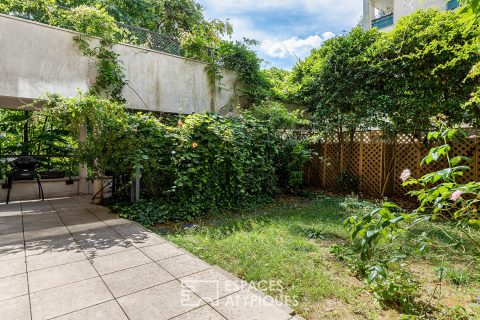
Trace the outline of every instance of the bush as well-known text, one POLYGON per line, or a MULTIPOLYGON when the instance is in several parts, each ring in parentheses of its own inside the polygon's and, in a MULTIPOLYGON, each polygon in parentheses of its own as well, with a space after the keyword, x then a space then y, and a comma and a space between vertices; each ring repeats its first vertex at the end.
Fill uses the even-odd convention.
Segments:
MULTIPOLYGON (((132 177, 137 168, 142 172, 141 186, 142 198, 150 200, 119 211, 124 215, 145 224, 153 224, 170 220, 190 220, 225 210, 244 207, 260 198, 270 197, 282 190, 299 188, 303 181, 303 168, 309 153, 304 145, 284 128, 280 129, 276 123, 249 112, 228 116, 216 114, 198 114, 179 117, 175 124, 169 119, 167 124, 150 114, 133 114, 126 112, 122 104, 89 96, 81 96, 69 99, 50 97, 42 112, 66 119, 72 132, 77 132, 81 123, 86 119, 89 131, 87 142, 79 146, 78 157, 89 165, 94 176, 102 172, 112 172, 118 174, 126 174, 132 177)), ((290 115, 285 109, 285 117, 290 115)))
POLYGON ((121 217, 131 219, 136 221, 144 225, 150 226, 157 224, 164 223, 172 219, 168 208, 165 204, 158 201, 150 201, 142 200, 138 202, 131 205, 127 203, 117 203, 112 206, 113 211, 114 211, 121 217))
POLYGON ((359 191, 360 181, 360 177, 358 176, 353 175, 349 170, 346 170, 342 172, 342 174, 338 177, 337 178, 337 186, 339 191, 349 193, 353 192, 355 193, 359 191))

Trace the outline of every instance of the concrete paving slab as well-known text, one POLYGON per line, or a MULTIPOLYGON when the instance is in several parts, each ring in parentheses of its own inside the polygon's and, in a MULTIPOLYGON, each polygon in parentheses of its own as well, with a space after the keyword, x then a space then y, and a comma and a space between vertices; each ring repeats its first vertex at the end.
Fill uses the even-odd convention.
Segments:
POLYGON ((291 316, 275 303, 277 302, 271 298, 257 295, 256 293, 248 289, 243 290, 223 298, 211 305, 215 309, 225 317, 230 320, 287 320, 291 318, 291 316))
POLYGON ((145 247, 139 248, 140 250, 150 258, 155 261, 161 260, 184 254, 185 254, 185 251, 180 249, 174 245, 169 243, 164 243, 162 244, 145 247))
POLYGON ((66 264, 83 260, 86 260, 87 258, 84 252, 78 248, 54 248, 54 250, 49 250, 39 254, 27 256, 27 271, 33 271, 50 267, 66 264))
POLYGON ((24 295, 28 294, 28 290, 27 277, 26 273, 21 273, 23 274, 18 274, 0 279, 0 301, 6 300, 18 297, 24 295))
POLYGON ((106 255, 123 252, 134 249, 133 245, 118 234, 112 230, 106 229, 107 227, 96 230, 90 230, 86 232, 74 233, 72 234, 78 244, 82 248, 89 258, 93 258, 106 255))
POLYGON ((166 320, 185 313, 206 304, 204 302, 187 289, 183 288, 179 282, 175 280, 173 281, 117 299, 120 305, 131 320, 166 320))
POLYGON ((105 275, 102 277, 107 286, 116 298, 130 294, 139 291, 174 280, 174 277, 157 265, 157 264, 153 262, 148 264, 147 264, 119 271, 105 275))
POLYGON ((34 271, 28 273, 30 292, 35 292, 44 290, 87 279, 92 278, 97 276, 97 273, 91 264, 88 260, 80 261, 62 265, 34 271))
POLYGON ((135 223, 132 222, 120 223, 110 227, 123 237, 131 242, 135 247, 139 248, 153 245, 160 244, 167 242, 166 240, 147 230, 143 227, 135 223))
POLYGON ((26 266, 25 257, 21 257, 19 258, 12 259, 1 261, 0 262, 0 278, 2 278, 26 272, 26 266))
POLYGON ((81 248, 77 244, 74 239, 69 233, 64 234, 45 236, 38 238, 29 239, 25 238, 25 244, 26 256, 35 255, 48 252, 63 251, 75 251, 73 250, 81 251, 81 248))
POLYGON ((92 259, 92 263, 94 267, 100 275, 106 274, 141 265, 151 262, 153 261, 150 259, 140 251, 136 249, 128 251, 99 257, 92 259))
POLYGON ((254 289, 244 282, 221 269, 213 267, 138 224, 128 220, 117 218, 106 208, 90 204, 87 196, 40 201, 19 202, 8 206, 0 205, 0 319, 63 319, 118 319, 122 320, 175 319, 179 320, 262 319, 292 319, 292 310, 283 305, 272 305, 273 299, 254 289), (254 301, 254 305, 245 307, 245 301, 254 301), (233 305, 227 299, 233 296, 233 305))
POLYGON ((172 319, 173 320, 224 320, 227 318, 225 318, 221 315, 214 309, 208 305, 204 306, 196 309, 179 316, 172 319))
POLYGON ((56 237, 70 238, 70 233, 68 229, 62 224, 63 225, 51 227, 44 227, 44 228, 31 231, 25 231, 24 236, 24 237, 26 241, 33 240, 48 240, 49 238, 56 237))
POLYGON ((31 298, 31 308, 33 320, 47 319, 73 312, 114 299, 101 279, 98 277, 90 279, 30 294, 31 298))
POLYGON ((0 216, 0 236, 3 235, 7 235, 13 233, 18 233, 23 232, 22 219, 22 217, 18 215, 7 215, 5 216, 0 216))
POLYGON ((182 254, 184 255, 177 256, 170 258, 158 261, 159 265, 177 278, 179 278, 202 271, 209 269, 211 266, 199 259, 189 254, 182 254))
POLYGON ((24 240, 17 240, 18 237, 16 233, 12 235, 4 236, 0 236, 0 261, 24 257, 25 255, 24 244, 24 240))
POLYGON ((180 279, 182 283, 205 301, 209 303, 214 302, 224 297, 240 291, 249 285, 233 277, 229 277, 222 273, 214 269, 209 269, 180 279))
POLYGON ((128 320, 125 314, 116 301, 109 301, 104 303, 103 303, 90 307, 71 313, 59 317, 53 318, 56 320, 109 320, 107 319, 116 320, 128 320))
POLYGON ((30 308, 29 295, 25 295, 19 297, 4 301, 0 302, 0 306, 1 314, 0 312, 1 319, 10 320, 31 320, 30 308))

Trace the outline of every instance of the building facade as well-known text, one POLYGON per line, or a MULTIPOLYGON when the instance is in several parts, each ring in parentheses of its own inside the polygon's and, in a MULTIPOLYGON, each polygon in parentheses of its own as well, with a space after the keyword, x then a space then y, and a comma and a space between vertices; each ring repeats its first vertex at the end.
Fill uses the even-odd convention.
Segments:
POLYGON ((390 31, 400 18, 408 15, 419 9, 436 8, 442 10, 454 10, 459 6, 460 2, 459 0, 363 0, 363 25, 364 29, 368 29, 375 27, 384 31, 390 31))

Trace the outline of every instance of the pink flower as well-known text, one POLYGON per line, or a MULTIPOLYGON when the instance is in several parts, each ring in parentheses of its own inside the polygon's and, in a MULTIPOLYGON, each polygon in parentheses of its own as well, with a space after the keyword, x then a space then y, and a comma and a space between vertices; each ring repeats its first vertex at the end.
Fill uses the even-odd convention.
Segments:
POLYGON ((450 199, 453 201, 457 201, 460 197, 461 199, 461 197, 463 193, 460 191, 459 190, 455 191, 455 192, 451 194, 450 199))
POLYGON ((411 171, 409 169, 405 169, 402 173, 400 177, 400 179, 404 182, 408 180, 411 176, 411 171))

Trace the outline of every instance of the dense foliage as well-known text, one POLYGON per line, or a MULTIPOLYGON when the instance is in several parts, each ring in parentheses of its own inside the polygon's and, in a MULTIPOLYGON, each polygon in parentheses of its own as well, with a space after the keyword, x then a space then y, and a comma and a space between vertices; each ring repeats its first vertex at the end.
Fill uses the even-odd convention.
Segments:
POLYGON ((0 155, 5 156, 0 159, 0 180, 6 179, 7 174, 11 172, 11 168, 8 162, 8 156, 12 157, 24 154, 33 155, 44 155, 38 159, 41 161, 40 171, 61 171, 65 174, 73 175, 76 171, 74 159, 69 157, 76 148, 76 139, 71 136, 61 120, 47 116, 40 117, 36 116, 30 111, 23 111, 0 109, 0 155))
POLYGON ((457 12, 440 12, 433 9, 419 11, 411 15, 401 18, 391 32, 380 33, 374 29, 365 31, 355 27, 350 33, 326 41, 320 49, 313 50, 311 55, 294 67, 285 91, 293 91, 288 98, 308 107, 318 119, 318 127, 322 132, 342 129, 355 130, 367 128, 379 128, 390 134, 402 133, 418 136, 432 128, 429 121, 430 117, 440 113, 446 115, 450 124, 474 124, 478 122, 478 105, 471 96, 478 88, 478 82, 473 74, 468 75, 480 57, 478 48, 479 26, 474 24, 467 31, 464 27, 464 16, 457 12), (468 109, 460 107, 470 101, 468 109))
POLYGON ((381 36, 375 28, 365 32, 358 26, 345 36, 336 37, 326 42, 321 48, 313 50, 310 56, 300 63, 296 65, 293 71, 293 81, 298 82, 300 88, 295 94, 295 98, 299 103, 310 106, 313 113, 317 116, 318 126, 328 131, 338 131, 371 127, 374 116, 372 109, 373 101, 371 91, 372 84, 369 80, 372 65, 366 62, 369 49, 381 36))
POLYGON ((170 219, 192 219, 208 214, 214 214, 220 210, 240 207, 261 197, 269 197, 280 191, 288 191, 298 189, 303 184, 303 167, 310 157, 305 144, 294 134, 293 127, 307 124, 298 119, 298 113, 291 114, 278 104, 272 107, 263 105, 241 114, 229 116, 214 114, 202 114, 179 117, 177 123, 170 125, 153 115, 128 113, 121 104, 108 100, 102 100, 93 96, 80 96, 68 99, 50 95, 47 105, 36 116, 49 115, 69 123, 69 131, 76 132, 85 120, 89 131, 87 142, 80 144, 77 156, 79 160, 88 164, 94 175, 109 172, 133 177, 137 168, 142 171, 142 198, 155 202, 161 200, 162 210, 148 210, 143 213, 134 211, 127 214, 146 223, 158 223, 170 219), (152 211, 152 216, 137 218, 152 211), (273 119, 270 114, 277 114, 273 119))

